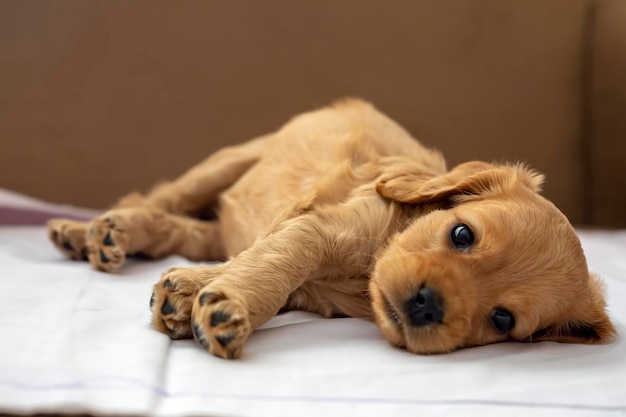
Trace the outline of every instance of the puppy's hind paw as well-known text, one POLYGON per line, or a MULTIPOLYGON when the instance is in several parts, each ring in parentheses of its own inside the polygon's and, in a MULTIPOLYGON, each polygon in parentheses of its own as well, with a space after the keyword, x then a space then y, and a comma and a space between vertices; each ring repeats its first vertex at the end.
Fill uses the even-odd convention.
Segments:
POLYGON ((196 298, 193 309, 191 323, 193 335, 198 342, 213 355, 227 359, 234 359, 240 357, 244 344, 251 332, 251 327, 247 311, 241 303, 233 299, 229 299, 226 293, 216 288, 212 290, 210 285, 202 290, 196 298))
POLYGON ((120 227, 119 223, 113 215, 106 215, 102 217, 94 220, 91 224, 87 233, 87 246, 88 258, 93 268, 105 272, 113 272, 119 269, 125 261, 129 238, 127 233, 120 227))
POLYGON ((60 252, 72 259, 79 260, 87 260, 86 238, 87 228, 87 224, 65 219, 52 219, 47 223, 48 234, 49 238, 60 252))

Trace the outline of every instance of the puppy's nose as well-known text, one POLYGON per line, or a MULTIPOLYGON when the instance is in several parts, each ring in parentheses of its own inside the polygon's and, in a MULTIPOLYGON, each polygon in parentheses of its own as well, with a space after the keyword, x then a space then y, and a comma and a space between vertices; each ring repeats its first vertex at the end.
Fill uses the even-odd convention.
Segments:
POLYGON ((428 287, 424 286, 412 297, 405 303, 405 310, 411 324, 418 327, 434 323, 441 323, 444 315, 441 299, 435 291, 428 287))

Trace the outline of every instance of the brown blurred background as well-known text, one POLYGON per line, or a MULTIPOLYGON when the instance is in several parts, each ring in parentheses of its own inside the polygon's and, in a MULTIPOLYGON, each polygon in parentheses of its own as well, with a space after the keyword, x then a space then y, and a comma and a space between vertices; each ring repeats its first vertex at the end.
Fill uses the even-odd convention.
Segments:
POLYGON ((176 176, 219 147, 274 130, 294 114, 321 106, 346 95, 363 97, 394 118, 423 142, 442 150, 451 165, 473 159, 526 162, 548 175, 544 193, 564 210, 574 223, 601 226, 626 226, 624 207, 626 200, 626 1, 622 0, 413 0, 368 0, 118 1, 0 1, 0 186, 51 201, 100 208, 109 204, 122 194, 176 176))

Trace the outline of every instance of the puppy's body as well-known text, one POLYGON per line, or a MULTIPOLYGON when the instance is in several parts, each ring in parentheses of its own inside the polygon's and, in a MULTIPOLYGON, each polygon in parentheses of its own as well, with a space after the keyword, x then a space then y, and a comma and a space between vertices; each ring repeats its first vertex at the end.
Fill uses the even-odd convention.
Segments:
POLYGON ((84 252, 94 267, 111 272, 122 265, 125 255, 139 251, 155 257, 177 252, 192 259, 210 260, 224 257, 230 260, 220 266, 172 269, 156 284, 151 304, 154 326, 174 338, 193 336, 214 355, 237 358, 250 332, 283 308, 312 310, 325 316, 344 315, 375 320, 389 343, 419 353, 446 352, 457 348, 509 340, 549 340, 591 342, 605 341, 614 331, 606 315, 600 284, 588 274, 580 243, 566 218, 550 203, 537 194, 543 177, 520 166, 496 166, 479 162, 465 163, 448 172, 441 154, 424 147, 399 126, 365 102, 350 100, 296 118, 277 132, 216 153, 177 180, 158 187, 147 196, 133 195, 122 200, 117 208, 88 225, 59 221, 50 222, 51 238, 68 255, 78 257, 84 252), (219 222, 203 222, 186 217, 218 202, 219 222))
POLYGON ((350 213, 359 209, 364 219, 354 219, 366 228, 350 226, 339 232, 332 243, 334 253, 328 253, 328 260, 312 273, 305 282, 290 295, 288 307, 318 312, 326 316, 343 315, 371 318, 372 314, 367 288, 376 255, 385 245, 390 236, 406 225, 407 220, 416 212, 414 208, 391 205, 375 191, 376 180, 384 171, 401 159, 423 165, 424 172, 430 175, 444 174, 446 170, 445 162, 438 153, 424 148, 402 128, 363 102, 351 100, 337 104, 333 107, 297 117, 273 136, 260 139, 263 143, 260 158, 234 185, 220 196, 221 233, 227 257, 232 258, 253 245, 257 238, 264 236, 289 219, 314 212, 321 217, 341 216, 343 211, 350 213))
POLYGON ((377 197, 376 201, 382 202, 375 190, 375 182, 385 165, 392 165, 397 159, 389 160, 388 156, 399 157, 422 164, 434 175, 446 173, 445 161, 438 153, 424 148, 403 129, 368 105, 359 101, 351 100, 339 103, 332 107, 297 117, 275 134, 257 140, 254 145, 259 151, 259 159, 242 177, 220 196, 221 219, 225 245, 231 257, 251 246, 252 242, 272 225, 305 209, 316 207, 341 204, 354 197, 377 197), (241 242, 231 235, 233 229, 243 234, 241 242))

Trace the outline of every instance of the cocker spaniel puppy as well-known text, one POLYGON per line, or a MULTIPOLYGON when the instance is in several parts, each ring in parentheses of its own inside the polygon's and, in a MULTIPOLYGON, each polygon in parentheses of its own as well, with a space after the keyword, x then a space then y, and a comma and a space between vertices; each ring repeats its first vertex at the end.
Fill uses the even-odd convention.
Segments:
POLYGON ((238 358, 250 333, 281 310, 303 309, 328 317, 347 316, 374 320, 390 344, 417 353, 434 353, 504 341, 605 342, 615 331, 606 313, 602 284, 588 270, 579 239, 565 216, 539 193, 544 177, 522 165, 497 165, 472 161, 448 170, 441 154, 420 144, 398 125, 364 101, 345 100, 330 107, 296 117, 278 131, 237 146, 223 148, 173 182, 160 185, 146 195, 130 194, 104 215, 86 224, 56 219, 49 223, 50 238, 62 252, 77 259, 88 259, 94 268, 111 273, 121 267, 127 255, 141 254, 156 258, 176 253, 193 260, 227 260, 214 265, 170 269, 157 281, 150 301, 153 327, 175 339, 194 337, 211 354, 225 358, 238 358), (198 215, 210 206, 217 206, 218 220, 202 221, 198 215))

